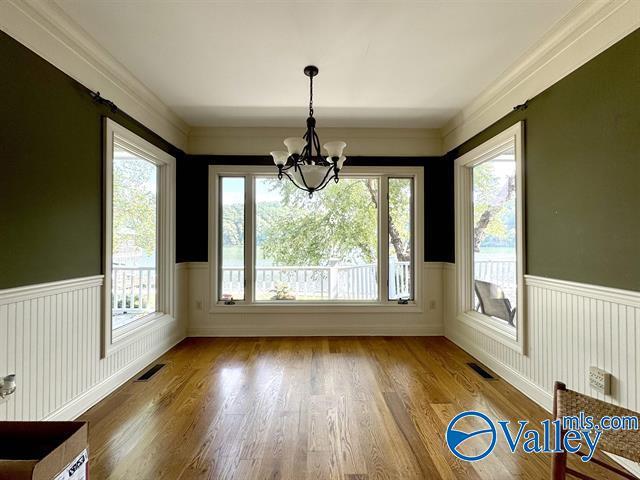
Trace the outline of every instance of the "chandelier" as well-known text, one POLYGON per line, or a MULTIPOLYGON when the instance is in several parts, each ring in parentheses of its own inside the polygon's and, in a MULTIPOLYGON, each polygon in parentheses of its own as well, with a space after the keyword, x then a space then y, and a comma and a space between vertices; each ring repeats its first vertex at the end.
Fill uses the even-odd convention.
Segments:
POLYGON ((310 78, 309 116, 307 120, 307 130, 302 138, 296 137, 285 138, 284 143, 288 151, 276 151, 270 152, 278 169, 278 178, 282 179, 284 175, 291 180, 297 187, 308 192, 310 197, 317 191, 321 190, 327 186, 331 180, 339 182, 339 174, 346 159, 342 154, 347 143, 340 141, 333 141, 322 145, 327 155, 323 157, 320 152, 320 141, 315 129, 316 123, 313 107, 313 78, 320 72, 316 66, 311 65, 304 68, 304 74, 310 78))

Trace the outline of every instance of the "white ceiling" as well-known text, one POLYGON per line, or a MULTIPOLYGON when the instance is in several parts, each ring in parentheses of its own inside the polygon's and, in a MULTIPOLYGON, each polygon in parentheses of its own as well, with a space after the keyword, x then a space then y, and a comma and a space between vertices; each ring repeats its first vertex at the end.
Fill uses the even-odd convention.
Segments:
POLYGON ((319 126, 439 128, 485 89, 576 5, 579 0, 412 0, 376 1, 267 0, 263 1, 167 0, 55 0, 58 5, 187 123, 193 126, 299 126, 306 116, 308 80, 301 71, 306 64, 316 64, 321 70, 315 82, 314 104, 319 126))

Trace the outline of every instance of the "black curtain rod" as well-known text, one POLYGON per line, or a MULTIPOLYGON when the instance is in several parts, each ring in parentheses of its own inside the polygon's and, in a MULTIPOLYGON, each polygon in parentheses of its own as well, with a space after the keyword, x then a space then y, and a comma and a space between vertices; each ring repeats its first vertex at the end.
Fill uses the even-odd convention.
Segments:
POLYGON ((119 108, 112 101, 105 98, 101 96, 100 92, 98 91, 95 92, 91 90, 89 90, 89 94, 95 102, 106 106, 114 113, 118 112, 119 108))

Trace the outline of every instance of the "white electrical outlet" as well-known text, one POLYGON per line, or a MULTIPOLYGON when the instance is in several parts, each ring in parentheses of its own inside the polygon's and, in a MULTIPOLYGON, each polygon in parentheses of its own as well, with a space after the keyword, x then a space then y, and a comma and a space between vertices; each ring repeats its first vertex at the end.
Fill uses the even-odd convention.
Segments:
POLYGON ((610 386, 611 374, 597 367, 593 366, 589 368, 589 382, 592 388, 593 388, 599 392, 606 395, 610 394, 610 386))

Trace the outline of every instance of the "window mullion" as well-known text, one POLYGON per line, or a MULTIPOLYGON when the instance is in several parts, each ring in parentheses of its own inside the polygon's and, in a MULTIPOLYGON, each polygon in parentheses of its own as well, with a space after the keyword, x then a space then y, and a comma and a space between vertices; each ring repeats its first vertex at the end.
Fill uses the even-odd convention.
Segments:
POLYGON ((389 228, 389 190, 388 188, 389 178, 388 174, 380 177, 379 198, 379 219, 378 224, 379 236, 378 240, 379 244, 378 273, 379 271, 379 301, 383 303, 388 301, 389 297, 389 228))
POLYGON ((247 175, 245 178, 245 250, 244 267, 245 289, 245 301, 248 303, 253 303, 255 299, 254 285, 255 261, 255 175, 247 175))

